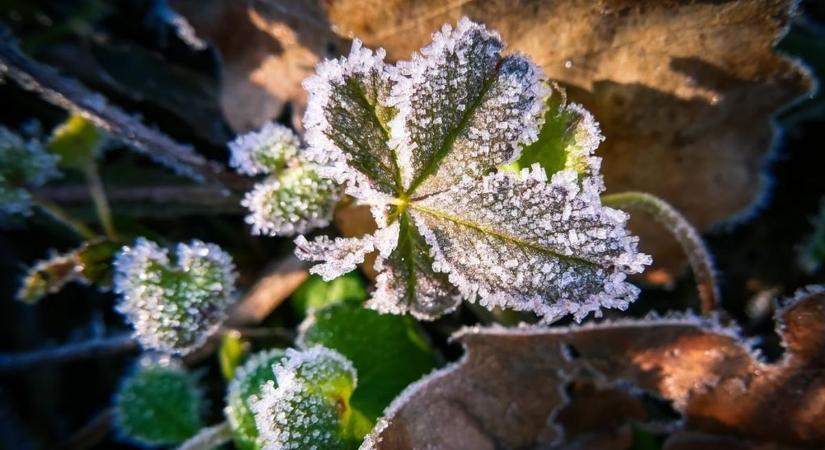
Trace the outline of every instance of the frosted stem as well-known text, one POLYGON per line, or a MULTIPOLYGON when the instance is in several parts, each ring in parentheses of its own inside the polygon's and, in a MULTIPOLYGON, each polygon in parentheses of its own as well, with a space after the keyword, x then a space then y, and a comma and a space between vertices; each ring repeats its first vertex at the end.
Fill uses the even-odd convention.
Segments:
POLYGON ((231 440, 231 429, 227 421, 216 425, 201 429, 198 433, 190 438, 176 449, 178 450, 211 450, 231 440))
POLYGON ((649 214, 675 237, 688 257, 697 285, 702 313, 706 315, 715 309, 719 301, 719 293, 715 278, 715 272, 712 259, 701 237, 695 228, 688 222, 686 218, 668 203, 661 199, 649 193, 631 191, 606 195, 601 198, 604 205, 624 209, 638 209, 649 214))
POLYGON ((85 175, 87 180, 89 192, 93 202, 102 227, 107 237, 113 240, 117 240, 117 234, 114 227, 111 211, 101 179, 95 161, 90 161, 85 168, 85 175))
POLYGON ((32 193, 32 203, 38 207, 53 219, 69 228, 77 234, 86 239, 93 239, 97 237, 96 233, 83 223, 70 216, 62 207, 48 199, 32 193))
POLYGON ((250 182, 225 170, 222 165, 204 158, 189 147, 178 143, 159 131, 148 127, 132 116, 112 105, 101 95, 72 80, 65 78, 52 68, 28 58, 16 47, 12 36, 3 35, 0 44, 0 73, 18 82, 20 86, 38 94, 47 101, 60 107, 83 116, 97 127, 107 131, 137 151, 146 155, 158 162, 198 181, 207 181, 245 191, 250 182))
POLYGON ((52 365, 81 359, 85 359, 131 351, 137 349, 137 344, 129 334, 121 334, 110 337, 74 343, 22 353, 0 354, 0 373, 26 370, 36 367, 47 365, 52 365))

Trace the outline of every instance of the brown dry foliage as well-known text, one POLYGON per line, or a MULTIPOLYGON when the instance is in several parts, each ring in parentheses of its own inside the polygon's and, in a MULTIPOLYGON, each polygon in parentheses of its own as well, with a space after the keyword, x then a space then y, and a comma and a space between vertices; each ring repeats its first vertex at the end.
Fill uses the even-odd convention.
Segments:
POLYGON ((787 350, 782 360, 772 364, 761 361, 733 329, 691 318, 637 320, 567 328, 481 328, 464 330, 455 337, 466 347, 465 359, 420 381, 398 399, 371 437, 379 450, 403 450, 417 448, 459 449, 528 448, 628 448, 627 423, 653 420, 641 401, 642 393, 667 401, 685 420, 664 446, 670 449, 716 448, 822 448, 825 444, 825 310, 825 291, 821 288, 799 296, 779 312, 780 332, 787 350))

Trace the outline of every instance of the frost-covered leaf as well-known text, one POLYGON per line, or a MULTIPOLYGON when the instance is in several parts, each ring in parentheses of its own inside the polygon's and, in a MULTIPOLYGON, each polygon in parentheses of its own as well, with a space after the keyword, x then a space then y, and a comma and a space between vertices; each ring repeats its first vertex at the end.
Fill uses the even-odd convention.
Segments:
POLYGON ((140 362, 134 372, 123 381, 115 398, 115 423, 117 432, 124 438, 148 446, 179 444, 199 431, 202 425, 201 415, 204 405, 203 395, 194 378, 178 362, 163 358, 159 360, 146 359, 140 362))
POLYGON ((397 192, 400 187, 400 174, 395 155, 389 144, 389 119, 395 112, 386 105, 393 84, 389 67, 383 63, 384 53, 380 49, 376 52, 362 48, 357 40, 353 44, 349 57, 325 61, 316 68, 317 74, 307 79, 303 84, 310 96, 304 124, 307 130, 306 138, 310 146, 310 158, 322 164, 335 164, 340 168, 329 173, 340 181, 350 180, 362 184, 366 184, 386 194, 397 192))
POLYGON ((301 333, 298 342, 301 347, 308 348, 319 345, 338 351, 352 362, 358 373, 358 386, 351 399, 351 404, 372 420, 376 419, 396 396, 408 385, 435 367, 435 355, 414 322, 408 317, 385 315, 361 307, 357 304, 341 302, 316 310, 300 325, 301 333))
POLYGON ((70 282, 91 283, 101 288, 108 288, 112 278, 112 261, 115 254, 121 247, 118 243, 107 240, 88 242, 75 250, 62 254, 54 254, 47 259, 38 262, 29 268, 17 293, 17 299, 29 303, 36 303, 47 295, 57 292, 70 282))
POLYGON ((597 188, 589 183, 579 188, 576 173, 571 171, 557 172, 548 184, 543 168, 524 169, 520 174, 498 173, 479 180, 467 179, 446 192, 429 197, 411 206, 411 213, 433 251, 436 271, 446 272, 465 298, 480 297, 482 305, 490 309, 498 307, 535 312, 549 321, 570 313, 578 320, 602 307, 625 308, 638 295, 638 289, 625 281, 626 273, 640 272, 650 257, 636 253, 637 238, 630 236, 624 226, 627 216, 623 212, 601 206, 597 188))
POLYGON ((259 130, 241 135, 228 144, 231 152, 230 163, 239 173, 250 176, 268 174, 267 178, 256 184, 244 197, 241 204, 251 212, 244 220, 251 225, 253 234, 276 236, 292 235, 328 225, 331 219, 335 205, 341 196, 340 190, 332 180, 320 175, 322 168, 306 160, 303 149, 297 135, 290 129, 280 124, 269 122, 259 130))
POLYGON ((106 135, 89 121, 80 115, 73 114, 63 123, 54 129, 50 138, 46 145, 49 151, 58 156, 58 163, 60 167, 82 170, 99 155, 107 140, 106 135))
MULTIPOLYGON (((589 1, 496 0, 444 2, 440 0, 338 0, 326 3, 328 21, 341 36, 360 38, 368 46, 386 48, 388 60, 402 60, 429 41, 431 30, 466 16, 500 32, 510 49, 529 55, 550 77, 565 86, 571 101, 583 104, 599 121, 606 139, 599 152, 604 159, 605 184, 612 192, 641 191, 653 193, 671 203, 702 231, 717 223, 752 212, 770 184, 763 171, 777 135, 771 116, 811 90, 813 84, 805 68, 773 48, 794 18, 796 0, 736 0, 723 2, 643 3, 623 0, 589 1)), ((658 264, 674 270, 684 258, 676 242, 671 240, 654 224, 639 221, 630 225, 641 236, 642 250, 653 255, 658 264)))
POLYGON ((333 350, 318 346, 304 351, 287 350, 285 358, 272 367, 276 380, 266 382, 260 389, 260 395, 254 395, 249 399, 263 450, 318 448, 334 450, 355 448, 363 435, 363 419, 359 412, 350 407, 350 397, 357 384, 356 372, 349 360, 333 350))
POLYGON ((312 275, 295 290, 290 297, 293 312, 299 319, 303 319, 315 310, 320 310, 328 306, 339 303, 352 303, 359 304, 368 298, 363 278, 354 270, 330 281, 324 281, 319 275, 312 275))
POLYGON ((47 152, 39 142, 33 139, 26 140, 7 128, 0 125, 0 222, 5 215, 28 214, 31 206, 31 196, 27 189, 39 187, 50 179, 59 175, 57 168, 57 157, 47 152))
POLYGON ((228 387, 224 412, 232 430, 234 443, 239 450, 260 450, 262 446, 249 399, 254 396, 260 396, 263 388, 267 382, 275 381, 273 366, 281 362, 285 357, 285 351, 280 349, 272 349, 252 354, 246 362, 235 371, 233 378, 228 387))
POLYGON ((237 275, 231 257, 216 245, 194 240, 188 244, 182 243, 177 245, 174 258, 170 258, 169 252, 155 243, 140 237, 133 246, 124 247, 115 259, 114 291, 121 296, 116 309, 125 316, 135 329, 135 336, 144 348, 179 354, 186 354, 203 344, 209 335, 218 328, 226 317, 226 310, 234 300, 233 295, 237 275))
POLYGON ((286 167, 289 161, 298 156, 301 145, 297 135, 290 128, 274 122, 267 122, 261 129, 240 135, 228 144, 230 152, 230 159, 229 164, 241 174, 250 176, 276 173, 286 167))
POLYGON ((548 90, 540 71, 523 55, 502 56, 503 44, 497 34, 465 18, 453 30, 448 24, 433 36, 433 42, 410 59, 393 67, 383 65, 383 53, 364 50, 356 40, 349 57, 319 65, 318 74, 305 84, 311 95, 305 121, 312 159, 336 165, 329 175, 350 183, 347 193, 369 206, 379 228, 374 234, 331 241, 323 236, 311 244, 302 237, 296 242, 299 258, 324 263, 311 269, 329 279, 354 268, 370 252, 378 249, 376 289, 367 305, 382 312, 409 313, 421 319, 432 319, 452 310, 462 297, 488 307, 503 306, 537 313, 549 321, 571 312, 578 319, 603 307, 626 307, 639 291, 623 281, 627 274, 640 272, 650 257, 636 253, 636 240, 624 230, 625 214, 602 206, 598 198, 603 186, 593 151, 600 138, 594 120, 579 107, 564 107, 564 117, 548 114, 553 121, 573 124, 572 136, 547 130, 544 137, 565 141, 561 150, 570 153, 571 163, 554 170, 552 183, 541 168, 515 175, 496 172, 496 168, 518 159, 522 147, 538 139, 548 90), (346 89, 352 84, 373 86, 386 78, 390 80, 389 96, 376 96, 377 106, 358 98, 361 89, 346 89), (393 118, 385 125, 386 107, 392 107, 393 118))
POLYGON ((252 227, 252 234, 275 236, 292 235, 328 225, 332 217, 334 207, 340 196, 339 189, 331 179, 320 177, 314 164, 301 164, 284 170, 260 183, 256 184, 252 190, 246 194, 241 203, 245 207, 251 212, 244 220, 252 227))
POLYGON ((555 448, 567 442, 561 432, 559 413, 570 403, 566 383, 587 372, 602 383, 635 395, 643 394, 668 401, 683 418, 668 424, 668 429, 730 437, 731 442, 757 442, 784 447, 820 448, 825 442, 825 430, 820 426, 825 414, 825 384, 821 378, 825 367, 822 349, 825 342, 825 288, 815 286, 801 291, 778 312, 779 331, 787 352, 780 361, 766 363, 736 329, 691 317, 648 318, 565 328, 470 328, 454 336, 466 347, 466 354, 460 362, 430 375, 410 387, 395 400, 362 448, 402 450, 416 448, 460 449, 465 448, 555 448))
POLYGON ((480 176, 497 166, 510 162, 517 154, 516 143, 530 143, 536 139, 538 123, 542 110, 541 101, 546 92, 539 78, 543 74, 526 58, 520 55, 500 56, 503 45, 498 35, 464 18, 453 31, 448 25, 432 36, 432 43, 413 56, 411 60, 399 63, 397 81, 390 100, 400 110, 392 122, 392 143, 397 146, 404 187, 408 194, 426 195, 445 190, 466 175, 480 176))
POLYGON ((457 307, 461 299, 456 288, 451 285, 446 274, 436 271, 433 266, 434 260, 430 253, 429 246, 419 230, 413 223, 409 215, 405 213, 399 217, 398 246, 386 257, 378 256, 374 267, 378 270, 375 290, 367 304, 371 308, 383 313, 400 314, 409 313, 418 319, 431 319, 451 311, 457 307))

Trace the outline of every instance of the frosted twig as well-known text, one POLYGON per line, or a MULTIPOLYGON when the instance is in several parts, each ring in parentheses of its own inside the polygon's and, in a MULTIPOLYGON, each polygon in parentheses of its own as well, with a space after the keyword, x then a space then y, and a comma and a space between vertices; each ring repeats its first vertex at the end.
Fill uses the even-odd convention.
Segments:
POLYGON ((228 442, 231 438, 231 429, 227 421, 216 425, 201 429, 197 434, 193 436, 177 448, 177 450, 210 450, 228 442))
POLYGON ((158 162, 198 181, 207 181, 242 191, 247 190, 248 181, 225 170, 222 165, 204 158, 187 146, 180 144, 158 131, 148 127, 132 116, 111 104, 100 94, 92 91, 75 81, 64 77, 51 67, 37 62, 24 55, 14 44, 11 36, 4 36, 0 46, 0 73, 16 81, 24 88, 38 94, 47 101, 82 116, 99 128, 107 131, 139 152, 145 154, 158 162))
POLYGON ((130 334, 120 334, 110 337, 90 340, 27 352, 0 354, 0 373, 22 371, 45 365, 53 365, 78 360, 133 351, 139 347, 130 334))
MULTIPOLYGON (((113 186, 107 186, 106 191, 107 197, 110 202, 116 204, 129 204, 152 203, 161 204, 167 206, 171 204, 180 204, 188 206, 216 208, 220 211, 242 211, 238 198, 223 197, 220 188, 207 185, 157 185, 155 186, 137 186, 133 187, 113 186)), ((44 187, 34 191, 42 196, 56 202, 70 204, 85 203, 93 201, 86 186, 76 185, 56 187, 44 187)))
POLYGON ((625 192, 602 196, 602 203, 607 206, 611 206, 623 209, 637 209, 648 213, 674 236, 687 256, 696 281, 702 314, 706 315, 710 313, 719 305, 719 293, 715 278, 715 271, 712 258, 697 230, 688 222, 686 218, 668 203, 652 194, 641 192, 625 192))

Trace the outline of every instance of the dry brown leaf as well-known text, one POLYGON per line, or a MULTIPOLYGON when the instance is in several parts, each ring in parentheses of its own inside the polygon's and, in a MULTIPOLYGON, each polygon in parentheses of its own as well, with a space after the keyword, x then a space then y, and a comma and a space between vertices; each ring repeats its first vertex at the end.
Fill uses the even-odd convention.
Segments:
MULTIPOLYGON (((531 0, 420 0, 325 0, 329 20, 343 36, 361 38, 367 46, 386 48, 390 59, 404 59, 429 41, 431 32, 465 15, 500 32, 512 50, 524 52, 541 65, 550 77, 566 85, 571 99, 584 104, 597 118, 607 139, 600 148, 608 190, 614 192, 637 190, 653 193, 669 201, 701 230, 751 210, 766 188, 762 169, 776 133, 769 120, 777 110, 813 88, 806 71, 771 48, 788 26, 792 0, 734 0, 718 2, 690 1, 582 0, 553 1, 531 0)), ((684 259, 676 243, 646 218, 632 223, 641 237, 641 250, 652 254, 660 267, 679 268, 684 259)))
POLYGON ((553 420, 569 405, 564 387, 568 378, 584 371, 598 374, 604 381, 638 389, 668 401, 684 416, 685 430, 783 445, 821 448, 825 443, 825 336, 825 288, 815 288, 802 294, 780 312, 781 332, 788 352, 779 363, 762 363, 732 329, 691 318, 649 319, 565 328, 471 328, 455 336, 466 348, 465 357, 458 363, 430 375, 409 388, 391 406, 368 440, 377 449, 399 450, 425 448, 453 449, 466 448, 544 448, 562 440, 562 420, 553 420))
POLYGON ((329 54, 335 54, 345 46, 343 40, 332 32, 320 7, 313 1, 289 0, 263 0, 249 1, 227 0, 171 0, 171 4, 191 23, 199 37, 207 40, 217 47, 223 57, 221 104, 226 119, 235 131, 245 131, 258 128, 267 121, 279 116, 287 102, 293 103, 293 116, 296 120, 302 115, 307 96, 300 82, 310 75, 319 60, 329 54))

